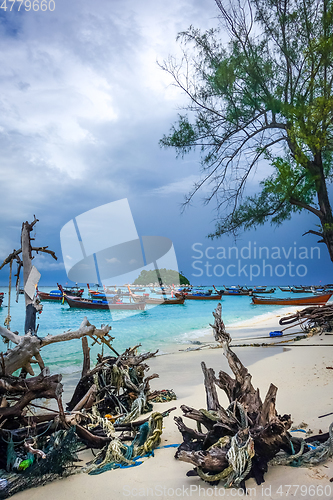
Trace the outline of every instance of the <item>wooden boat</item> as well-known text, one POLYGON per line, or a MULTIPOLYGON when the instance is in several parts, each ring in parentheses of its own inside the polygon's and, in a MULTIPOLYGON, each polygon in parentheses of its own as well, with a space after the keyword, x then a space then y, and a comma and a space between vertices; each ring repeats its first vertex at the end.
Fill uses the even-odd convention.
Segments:
POLYGON ((171 293, 171 289, 163 289, 157 290, 155 289, 153 293, 157 294, 158 295, 166 295, 171 293))
POLYGON ((81 288, 76 286, 74 287, 63 287, 59 284, 57 283, 58 287, 58 290, 52 290, 49 292, 42 292, 37 289, 37 295, 40 300, 57 301, 61 301, 63 298, 63 294, 65 293, 68 295, 76 297, 81 297, 84 291, 85 290, 81 288))
POLYGON ((96 290, 91 289, 89 283, 87 283, 88 293, 90 296, 101 295, 105 295, 104 289, 100 290, 98 285, 96 290))
POLYGON ((320 295, 315 295, 308 297, 286 298, 267 298, 252 296, 252 304, 258 304, 281 305, 324 305, 329 300, 333 293, 327 293, 320 295))
POLYGON ((251 295, 252 292, 249 290, 244 290, 240 287, 234 287, 228 288, 224 287, 225 289, 218 290, 213 284, 213 287, 217 295, 230 296, 246 296, 251 295))
POLYGON ((185 296, 181 297, 169 298, 162 299, 164 298, 155 298, 147 297, 136 295, 131 295, 131 298, 136 302, 143 301, 147 304, 164 305, 180 304, 184 304, 185 300, 185 296))
POLYGON ((302 287, 294 286, 296 287, 291 287, 291 291, 294 293, 311 293, 313 292, 311 288, 307 287, 302 287))
POLYGON ((111 301, 94 299, 87 299, 81 298, 71 297, 65 294, 64 297, 65 300, 71 308, 89 309, 106 310, 144 310, 146 306, 146 302, 132 302, 134 303, 115 302, 115 303, 111 301))
POLYGON ((37 296, 40 300, 45 301, 43 300, 54 301, 61 301, 63 297, 63 293, 59 290, 55 290, 48 293, 44 292, 42 292, 37 289, 37 296))
POLYGON ((133 302, 139 302, 143 301, 147 304, 161 305, 182 304, 184 304, 185 300, 185 296, 166 298, 158 298, 160 297, 156 298, 149 297, 149 294, 142 295, 134 294, 131 290, 129 286, 128 288, 130 297, 135 301, 133 302))
MULTIPOLYGON (((64 292, 69 295, 72 296, 82 297, 84 290, 83 288, 77 286, 69 287, 63 286, 65 287, 62 287, 64 292)), ((57 283, 58 287, 60 286, 57 283)))
POLYGON ((175 295, 176 297, 185 296, 185 299, 188 300, 221 300, 221 294, 207 294, 203 293, 199 292, 201 293, 194 293, 188 294, 190 293, 181 294, 175 293, 175 295))
POLYGON ((220 289, 222 290, 217 290, 217 291, 219 295, 228 296, 247 296, 252 294, 253 293, 249 290, 235 289, 225 289, 227 290, 220 289))
MULTIPOLYGON (((110 287, 103 285, 103 287, 105 294, 115 294, 119 296, 119 297, 127 296, 131 295, 129 293, 123 290, 119 287, 114 287, 114 289, 113 289, 110 287)), ((99 293, 104 293, 102 292, 94 292, 94 294, 99 293)))

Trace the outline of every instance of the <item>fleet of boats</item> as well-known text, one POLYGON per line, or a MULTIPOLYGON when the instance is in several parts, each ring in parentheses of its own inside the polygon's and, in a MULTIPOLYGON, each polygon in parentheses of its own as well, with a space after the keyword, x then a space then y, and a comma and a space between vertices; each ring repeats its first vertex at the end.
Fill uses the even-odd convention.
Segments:
MULTIPOLYGON (((36 289, 37 297, 42 301, 54 301, 66 303, 72 308, 106 310, 144 310, 147 305, 182 305, 189 300, 207 300, 211 301, 222 300, 224 296, 250 296, 253 305, 275 305, 290 306, 322 305, 326 304, 333 294, 333 284, 307 287, 303 286, 292 286, 278 287, 279 292, 289 292, 290 296, 286 297, 279 295, 272 296, 277 289, 273 287, 261 286, 225 286, 221 289, 204 287, 183 286, 147 287, 128 285, 121 287, 101 287, 97 285, 93 289, 88 283, 88 297, 83 297, 84 288, 79 286, 65 287, 58 284, 58 289, 47 292, 36 289), (264 297, 263 294, 270 294, 270 297, 264 297)), ((4 298, 4 293, 0 292, 0 308, 4 298)))

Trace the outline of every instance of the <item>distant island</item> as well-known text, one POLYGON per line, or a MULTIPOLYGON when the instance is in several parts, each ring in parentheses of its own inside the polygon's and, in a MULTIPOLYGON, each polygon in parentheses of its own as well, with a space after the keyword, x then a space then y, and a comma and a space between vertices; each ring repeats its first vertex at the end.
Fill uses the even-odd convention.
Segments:
POLYGON ((191 285, 188 279, 180 273, 176 271, 164 268, 160 268, 158 274, 156 270, 146 271, 148 270, 142 270, 140 274, 137 279, 132 283, 135 285, 147 285, 152 284, 159 283, 159 276, 164 286, 165 285, 179 284, 182 285, 191 285))

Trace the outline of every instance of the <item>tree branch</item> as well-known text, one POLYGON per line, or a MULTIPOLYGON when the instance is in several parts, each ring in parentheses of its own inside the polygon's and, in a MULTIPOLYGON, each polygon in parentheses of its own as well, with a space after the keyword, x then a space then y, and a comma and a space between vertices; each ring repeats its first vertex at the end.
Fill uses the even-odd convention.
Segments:
POLYGON ((315 208, 303 202, 292 197, 290 197, 288 201, 293 205, 298 206, 309 211, 317 216, 318 218, 323 219, 324 215, 322 211, 315 208))

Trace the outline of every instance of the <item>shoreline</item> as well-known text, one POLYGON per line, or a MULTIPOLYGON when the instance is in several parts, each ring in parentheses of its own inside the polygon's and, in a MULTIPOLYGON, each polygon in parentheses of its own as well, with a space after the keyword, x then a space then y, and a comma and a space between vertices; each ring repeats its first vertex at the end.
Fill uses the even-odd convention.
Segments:
MULTIPOLYGON (((232 331, 237 330, 240 336, 233 340, 231 346, 237 348, 237 356, 245 349, 253 348, 247 354, 248 361, 244 364, 250 366, 255 362, 273 355, 277 352, 282 352, 285 347, 286 338, 285 336, 274 338, 269 338, 269 331, 282 328, 278 323, 279 318, 296 312, 300 307, 293 306, 281 309, 278 314, 271 312, 254 317, 250 320, 244 320, 239 322, 226 325, 226 329, 230 334, 232 338, 232 331), (263 343, 272 344, 271 350, 266 346, 252 346, 252 340, 262 340, 263 343), (244 347, 246 343, 250 346, 248 348, 244 347), (244 343, 239 347, 240 342, 244 343), (256 333, 256 337, 251 335, 256 333)), ((150 358, 149 367, 157 360, 171 356, 193 352, 200 352, 215 349, 218 345, 214 339, 212 328, 207 328, 205 334, 197 336, 187 342, 179 343, 170 343, 171 351, 162 352, 158 352, 155 358, 150 358)), ((77 371, 69 373, 63 373, 63 382, 64 386, 63 401, 67 402, 66 397, 70 398, 77 383, 80 378, 82 367, 80 366, 77 371)), ((305 334, 296 327, 288 328, 288 336, 294 336, 300 333, 305 334)), ((294 340, 288 337, 288 341, 294 340)), ((161 364, 158 360, 156 364, 161 364)), ((157 366, 156 372, 159 373, 157 366)))
MULTIPOLYGON (((95 476, 78 474, 48 484, 43 487, 29 489, 14 495, 19 500, 57 500, 65 494, 73 500, 104 498, 113 500, 140 496, 165 499, 189 497, 198 499, 204 497, 216 498, 225 497, 275 499, 287 498, 287 485, 293 485, 294 489, 289 491, 289 497, 310 499, 316 497, 333 498, 333 484, 329 481, 333 476, 333 459, 313 468, 278 466, 269 466, 264 483, 258 487, 252 478, 245 483, 251 494, 246 496, 239 490, 215 488, 195 477, 187 477, 186 472, 192 469, 191 465, 174 459, 176 448, 164 446, 179 445, 183 440, 173 420, 175 416, 182 416, 181 405, 187 405, 194 408, 206 408, 206 399, 200 362, 204 360, 208 368, 213 368, 217 374, 220 369, 231 373, 222 349, 205 348, 188 352, 180 351, 149 359, 148 364, 150 368, 147 374, 158 373, 160 377, 151 381, 151 390, 172 389, 177 393, 177 400, 166 403, 154 403, 154 411, 164 411, 173 407, 177 407, 164 421, 160 447, 155 450, 154 457, 146 458, 140 466, 126 469, 117 469, 95 476), (301 495, 295 495, 296 485, 303 488, 301 495)), ((333 411, 333 382, 332 339, 329 335, 321 334, 285 344, 262 347, 238 347, 235 351, 252 376, 253 386, 259 388, 263 400, 271 382, 278 387, 276 407, 279 414, 291 414, 295 427, 303 426, 308 433, 326 432, 333 419, 333 414, 322 418, 317 418, 333 411)), ((278 322, 276 317, 263 321, 260 328, 253 326, 247 328, 267 331, 275 328, 278 322)), ((219 403, 224 407, 228 406, 227 397, 218 389, 219 403)), ((186 420, 187 425, 194 426, 193 422, 186 420)), ((298 432, 297 436, 306 436, 298 432)))

